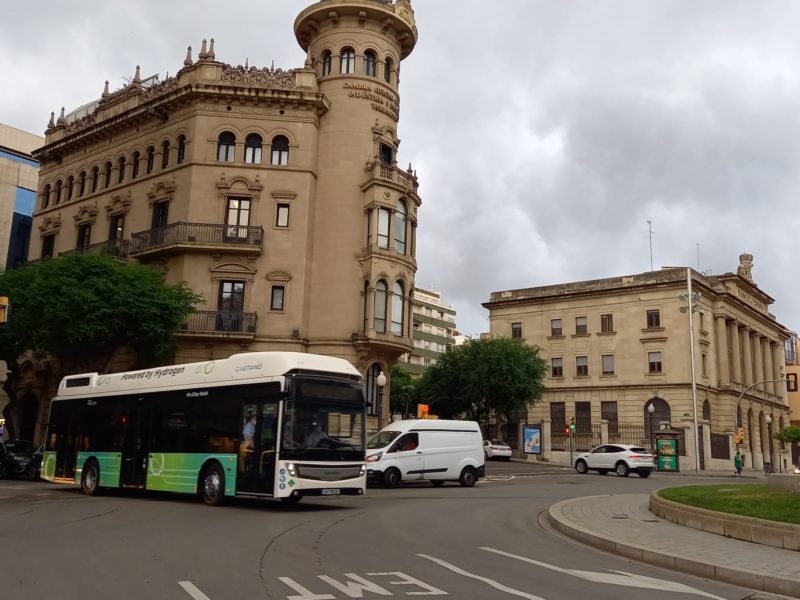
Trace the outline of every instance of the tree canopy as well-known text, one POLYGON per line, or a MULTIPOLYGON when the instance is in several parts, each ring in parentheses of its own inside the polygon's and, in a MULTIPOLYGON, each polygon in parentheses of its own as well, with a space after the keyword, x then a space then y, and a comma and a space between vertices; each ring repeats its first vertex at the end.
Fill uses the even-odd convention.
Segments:
POLYGON ((415 380, 408 371, 399 365, 395 364, 392 368, 390 382, 390 409, 392 414, 416 414, 417 394, 417 388, 419 380, 415 380))
POLYGON ((788 426, 773 434, 775 438, 786 443, 800 443, 800 427, 796 426, 788 426))
POLYGON ((421 381, 419 394, 430 404, 430 412, 444 418, 451 418, 466 414, 472 419, 480 422, 484 421, 491 415, 507 418, 540 400, 545 390, 543 380, 546 373, 546 363, 539 355, 539 349, 507 338, 472 339, 440 356, 435 364, 426 370, 421 381))
POLYGON ((9 363, 28 350, 39 356, 49 355, 58 358, 66 371, 91 365, 101 370, 119 347, 128 346, 135 350, 138 361, 143 365, 169 357, 175 348, 175 333, 202 298, 183 283, 172 285, 164 283, 163 271, 136 263, 124 264, 109 256, 76 254, 26 264, 0 275, 0 290, 9 297, 10 307, 6 326, 0 328, 0 352, 9 363))

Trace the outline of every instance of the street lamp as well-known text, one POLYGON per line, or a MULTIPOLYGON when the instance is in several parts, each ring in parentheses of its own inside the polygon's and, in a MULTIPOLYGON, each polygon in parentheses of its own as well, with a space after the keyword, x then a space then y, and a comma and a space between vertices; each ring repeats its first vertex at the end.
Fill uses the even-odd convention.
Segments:
POLYGON ((768 437, 770 460, 770 467, 768 472, 774 473, 774 454, 772 438, 772 418, 770 414, 767 414, 765 420, 767 425, 768 431, 768 437))
POLYGON ((655 445, 654 436, 653 419, 655 408, 654 404, 652 402, 648 405, 647 410, 649 418, 650 437, 651 447, 651 451, 655 456, 655 445))
POLYGON ((378 388, 378 403, 379 415, 383 414, 382 402, 384 390, 384 388, 387 382, 387 379, 382 369, 376 379, 376 384, 378 388))
POLYGON ((691 268, 686 267, 687 287, 687 293, 679 295, 678 299, 688 304, 679 308, 680 312, 688 312, 688 319, 690 339, 691 377, 692 401, 692 410, 694 430, 696 469, 699 474, 700 468, 700 459, 697 414, 697 404, 696 385, 694 336, 693 313, 699 310, 700 306, 696 303, 701 297, 699 293, 692 293, 692 287, 691 268))

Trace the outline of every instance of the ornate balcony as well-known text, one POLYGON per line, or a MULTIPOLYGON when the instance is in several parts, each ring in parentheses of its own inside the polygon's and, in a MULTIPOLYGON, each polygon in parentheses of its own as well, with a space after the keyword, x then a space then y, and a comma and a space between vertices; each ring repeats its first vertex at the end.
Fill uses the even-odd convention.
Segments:
POLYGON ((256 331, 256 313, 251 313, 232 311, 196 311, 187 317, 186 322, 182 325, 178 335, 189 337, 218 337, 242 339, 253 339, 256 331))
POLYGON ((392 165, 378 161, 368 164, 366 171, 369 177, 363 188, 366 189, 370 184, 377 183, 391 184, 402 192, 408 193, 416 195, 418 186, 418 181, 416 175, 411 171, 403 171, 392 165))
POLYGON ((208 224, 179 222, 133 234, 131 240, 129 255, 133 257, 149 255, 166 254, 184 251, 205 250, 246 253, 261 253, 263 237, 263 226, 238 226, 219 224, 208 224))
POLYGON ((127 260, 129 251, 129 240, 108 240, 90 245, 82 248, 78 248, 71 250, 60 252, 59 255, 62 256, 77 254, 99 254, 112 256, 124 261, 127 260))

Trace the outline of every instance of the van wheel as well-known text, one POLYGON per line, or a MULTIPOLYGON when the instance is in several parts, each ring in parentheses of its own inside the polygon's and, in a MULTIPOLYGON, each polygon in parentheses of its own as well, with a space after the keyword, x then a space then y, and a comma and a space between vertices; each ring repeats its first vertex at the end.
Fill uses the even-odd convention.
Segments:
POLYGON ((459 478, 459 484, 463 487, 471 487, 475 485, 476 479, 476 474, 474 468, 470 467, 465 467, 462 471, 459 478))
POLYGON ((432 480, 431 482, 434 487, 441 487, 444 483, 444 481, 442 480, 432 480))
POLYGON ((210 506, 218 506, 222 504, 224 500, 224 491, 225 487, 224 474, 219 464, 213 462, 204 470, 201 482, 201 495, 204 503, 210 506))
POLYGON ((92 459, 85 464, 82 472, 81 481, 81 487, 84 494, 91 496, 96 496, 99 491, 99 487, 100 473, 99 466, 96 460, 92 459))
POLYGON ((399 471, 395 468, 389 468, 384 474, 384 484, 389 488, 397 488, 401 480, 401 475, 399 471))

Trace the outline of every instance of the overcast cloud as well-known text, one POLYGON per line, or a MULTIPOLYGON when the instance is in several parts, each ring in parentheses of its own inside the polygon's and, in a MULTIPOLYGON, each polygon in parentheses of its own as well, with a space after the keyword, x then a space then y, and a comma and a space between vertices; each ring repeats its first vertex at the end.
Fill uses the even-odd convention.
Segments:
MULTIPOLYGON (((423 205, 419 213, 417 285, 442 290, 444 300, 456 308, 459 330, 472 335, 488 330, 487 312, 480 305, 494 291, 637 273, 651 269, 647 220, 652 222, 653 265, 697 267, 699 246, 700 270, 718 274, 736 270, 740 252, 754 254, 754 281, 776 301, 772 311, 788 328, 800 329, 800 278, 796 277, 800 141, 800 3, 792 1, 680 0, 413 0, 420 40, 401 70, 400 165, 412 164, 419 177, 423 205)), ((71 110, 99 96, 106 78, 116 90, 142 65, 142 75, 176 73, 190 44, 196 57, 202 39, 213 37, 218 61, 295 69, 305 58, 292 33, 294 18, 312 0, 156 1, 118 2, 41 0, 7 5, 0 29, 0 121, 41 135, 52 111, 71 110)))

